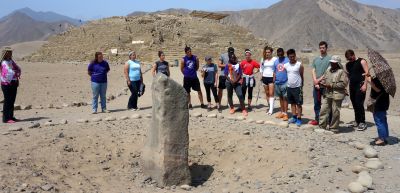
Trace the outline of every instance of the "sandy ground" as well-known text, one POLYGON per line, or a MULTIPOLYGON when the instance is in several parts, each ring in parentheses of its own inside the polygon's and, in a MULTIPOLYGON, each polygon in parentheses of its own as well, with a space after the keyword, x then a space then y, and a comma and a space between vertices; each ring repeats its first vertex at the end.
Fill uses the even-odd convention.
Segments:
MULTIPOLYGON (((111 65, 109 80, 108 95, 115 95, 117 99, 109 101, 108 108, 112 113, 92 115, 90 106, 72 107, 61 107, 72 102, 90 102, 91 96, 89 77, 86 73, 87 64, 75 63, 27 63, 19 62, 23 70, 21 86, 18 91, 17 104, 34 105, 32 110, 15 111, 16 117, 23 121, 11 126, 0 123, 0 192, 43 192, 47 190, 53 192, 185 192, 178 187, 157 188, 143 175, 140 164, 140 155, 150 121, 145 115, 151 113, 151 96, 150 87, 152 78, 147 72, 144 77, 148 90, 139 100, 140 111, 134 113, 126 110, 128 96, 122 92, 125 88, 121 65, 111 65), (125 116, 129 117, 133 114, 141 114, 143 119, 118 120, 125 116), (106 118, 115 117, 117 121, 108 121, 92 122, 93 118, 106 118), (41 127, 28 129, 33 123, 40 123, 41 127), (77 119, 87 119, 90 123, 77 123, 77 119), (69 124, 57 124, 63 119, 67 120, 69 124), (47 108, 48 104, 54 104, 57 108, 47 108), (51 120, 54 126, 44 125, 51 120), (21 127, 22 131, 14 131, 16 127, 21 127)), ((370 127, 364 132, 356 132, 347 125, 354 117, 352 109, 342 109, 341 133, 336 135, 315 132, 313 127, 308 126, 283 128, 277 126, 281 121, 266 115, 266 100, 262 97, 246 121, 230 120, 242 114, 229 115, 226 109, 220 115, 215 110, 211 112, 198 108, 199 103, 196 95, 192 93, 194 108, 191 113, 202 113, 202 117, 191 117, 189 126, 190 142, 189 158, 192 162, 193 192, 334 192, 340 190, 346 190, 349 183, 356 180, 358 176, 350 171, 354 165, 361 165, 367 161, 362 152, 351 146, 356 141, 368 145, 377 135, 371 114, 367 112, 367 121, 370 127), (247 123, 251 120, 274 121, 266 124, 247 123), (226 118, 205 118, 210 114, 217 114, 226 118)), ((398 140, 400 131, 397 126, 400 122, 395 113, 399 100, 397 96, 392 102, 392 113, 388 117, 391 137, 389 146, 376 147, 379 157, 384 164, 384 169, 369 171, 374 181, 373 189, 368 192, 400 192, 400 167, 400 151, 398 140)), ((313 117, 310 74, 307 73, 304 94, 304 123, 313 117)), ((172 78, 181 84, 183 78, 177 68, 172 68, 172 78)), ((395 72, 400 73, 400 68, 395 68, 395 72)), ((226 105, 225 96, 222 104, 226 105)), ((392 58, 399 57, 393 53, 392 58)), ((305 72, 310 72, 308 66, 305 72)))

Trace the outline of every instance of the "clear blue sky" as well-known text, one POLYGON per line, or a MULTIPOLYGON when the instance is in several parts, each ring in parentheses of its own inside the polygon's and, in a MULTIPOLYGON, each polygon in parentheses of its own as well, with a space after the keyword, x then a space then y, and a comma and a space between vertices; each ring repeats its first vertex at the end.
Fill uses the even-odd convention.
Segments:
MULTIPOLYGON (((51 11, 74 18, 87 20, 97 18, 113 16, 120 15, 118 16, 126 15, 134 11, 155 11, 170 8, 182 8, 202 10, 219 10, 223 11, 228 10, 237 10, 255 8, 265 8, 279 1, 280 0, 196 0, 126 0, 57 0, 2 0, 3 2, 2 6, 0 6, 0 17, 2 17, 17 9, 28 7, 36 11, 51 11)), ((389 8, 400 8, 400 0, 356 0, 362 3, 376 5, 389 8)))

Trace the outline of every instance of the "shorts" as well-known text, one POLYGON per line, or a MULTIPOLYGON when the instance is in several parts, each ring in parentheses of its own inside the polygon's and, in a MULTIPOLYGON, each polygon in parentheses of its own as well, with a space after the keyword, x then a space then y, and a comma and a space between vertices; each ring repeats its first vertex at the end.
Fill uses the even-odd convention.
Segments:
POLYGON ((280 97, 287 98, 287 84, 285 83, 283 84, 275 84, 274 88, 275 92, 275 95, 276 97, 280 97))
POLYGON ((219 76, 219 80, 218 89, 226 89, 226 83, 225 85, 226 79, 226 77, 224 76, 219 76))
POLYGON ((265 85, 273 84, 274 82, 273 81, 273 77, 262 77, 262 83, 265 85))
POLYGON ((287 88, 287 96, 288 104, 292 104, 301 105, 303 104, 303 92, 301 87, 297 87, 295 88, 287 88))
POLYGON ((200 82, 198 78, 196 77, 197 78, 192 78, 184 77, 183 84, 184 89, 188 92, 186 93, 190 93, 191 89, 193 89, 195 91, 199 91, 201 90, 200 86, 200 82))

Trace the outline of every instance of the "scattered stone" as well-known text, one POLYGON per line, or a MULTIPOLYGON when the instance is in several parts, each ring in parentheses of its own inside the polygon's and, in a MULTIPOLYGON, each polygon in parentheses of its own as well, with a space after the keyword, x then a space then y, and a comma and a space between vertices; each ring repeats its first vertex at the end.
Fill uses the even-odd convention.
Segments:
POLYGON ((143 117, 139 114, 134 114, 130 117, 133 119, 140 119, 143 117))
POLYGON ((91 122, 98 122, 102 121, 102 118, 96 117, 92 119, 91 118, 91 122))
POLYGON ((7 130, 13 132, 17 131, 21 131, 24 129, 20 126, 14 126, 8 129, 10 130, 7 130))
POLYGON ((253 119, 248 119, 244 122, 249 123, 254 123, 256 121, 253 119))
POLYGON ((4 133, 1 134, 3 135, 10 135, 12 133, 8 132, 4 132, 4 133))
POLYGON ((29 129, 38 128, 40 127, 40 123, 33 123, 29 126, 28 127, 29 129))
POLYGON ((360 150, 363 150, 366 146, 366 145, 359 142, 354 142, 354 147, 360 150))
POLYGON ((74 101, 73 103, 72 101, 72 106, 76 107, 80 107, 81 105, 81 103, 76 101, 74 101))
POLYGON ((146 113, 145 118, 152 118, 152 114, 147 114, 146 113))
POLYGON ((375 149, 370 146, 367 146, 365 147, 363 152, 366 158, 374 158, 378 157, 378 153, 375 149))
POLYGON ((367 168, 376 170, 379 169, 383 169, 384 167, 383 163, 378 159, 376 158, 371 158, 370 160, 369 158, 365 165, 366 168, 367 166, 367 168))
POLYGON ((56 125, 52 122, 48 121, 49 122, 45 122, 44 125, 44 126, 51 127, 49 126, 54 126, 56 125))
POLYGON ((53 189, 55 187, 53 185, 47 184, 42 186, 41 185, 41 189, 45 191, 49 191, 53 189))
POLYGON ((64 151, 68 152, 72 152, 73 150, 73 148, 68 145, 65 145, 63 149, 64 149, 64 151))
POLYGON ((163 74, 159 73, 153 80, 151 91, 152 95, 152 117, 151 126, 148 130, 146 142, 142 152, 143 170, 144 175, 149 176, 156 182, 159 187, 189 184, 191 183, 191 175, 188 162, 189 136, 188 128, 189 122, 189 110, 187 107, 188 102, 187 93, 181 85, 163 74))
POLYGON ((34 109, 43 109, 43 107, 41 106, 35 106, 34 109))
POLYGON ((357 182, 361 184, 363 186, 369 189, 371 189, 372 188, 373 180, 372 178, 367 171, 364 171, 360 172, 358 177, 357 182))
POLYGON ((68 124, 68 121, 66 119, 62 119, 61 121, 60 119, 60 124, 63 125, 68 124))
MULTIPOLYGON (((82 106, 87 106, 87 105, 90 105, 87 102, 81 102, 81 104, 82 106)), ((91 105, 91 104, 90 104, 91 105)))
POLYGON ((367 168, 363 166, 357 165, 358 166, 354 166, 352 169, 352 172, 357 174, 363 171, 367 170, 367 168))
POLYGON ((278 124, 278 126, 284 128, 288 128, 289 126, 288 122, 282 122, 278 124))
POLYGON ((190 191, 192 187, 188 185, 181 185, 180 188, 187 191, 190 191))
POLYGON ((277 125, 277 123, 273 121, 264 121, 264 124, 272 126, 275 125, 277 125))
POLYGON ((21 108, 22 110, 21 105, 14 104, 14 110, 21 110, 21 108))
POLYGON ((198 112, 194 112, 193 114, 192 112, 192 117, 193 117, 197 118, 202 117, 202 113, 198 112))
POLYGON ((48 103, 47 108, 54 108, 54 105, 53 104, 49 104, 48 103))
POLYGON ((63 107, 65 108, 71 106, 69 104, 65 103, 63 103, 62 106, 63 107))
POLYGON ((226 118, 229 120, 237 120, 236 117, 230 116, 226 118))
POLYGON ((126 116, 125 116, 123 116, 118 119, 120 120, 126 120, 130 118, 126 116))
POLYGON ((59 132, 58 138, 64 138, 65 136, 63 132, 61 132, 60 134, 59 132))
POLYGON ((363 186, 358 182, 353 182, 349 184, 348 187, 349 191, 353 193, 362 193, 367 190, 366 189, 364 186, 363 186))
POLYGON ((245 131, 244 130, 243 135, 250 135, 250 131, 245 131))
POLYGON ((86 119, 79 119, 75 122, 80 123, 87 123, 90 122, 86 119))
POLYGON ((107 117, 106 116, 105 121, 115 121, 117 119, 115 117, 109 116, 111 117, 107 117))
POLYGON ((220 119, 220 120, 226 118, 221 114, 219 114, 217 118, 220 119))
POLYGON ((206 117, 211 118, 217 118, 217 114, 210 114, 206 117))
POLYGON ((259 120, 255 122, 257 123, 255 124, 264 124, 264 120, 259 120))
POLYGON ((55 106, 56 109, 62 109, 62 107, 60 106, 55 106))
POLYGON ((314 129, 314 132, 319 133, 325 133, 326 130, 318 128, 319 129, 314 129))
POLYGON ((235 120, 242 121, 246 119, 244 116, 239 116, 235 118, 237 119, 235 120))
POLYGON ((21 106, 21 109, 24 110, 28 110, 32 109, 32 105, 27 105, 25 106, 21 106))

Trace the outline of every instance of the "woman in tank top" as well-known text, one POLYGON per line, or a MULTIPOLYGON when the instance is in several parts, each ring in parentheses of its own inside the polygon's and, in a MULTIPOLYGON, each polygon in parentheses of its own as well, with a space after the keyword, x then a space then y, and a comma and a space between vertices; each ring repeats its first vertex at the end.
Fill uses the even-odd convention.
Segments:
POLYGON ((269 106, 269 110, 267 113, 268 115, 272 115, 274 107, 274 64, 276 59, 277 58, 273 57, 272 58, 273 48, 266 46, 263 51, 263 59, 261 60, 261 64, 260 71, 262 75, 262 81, 266 95, 266 99, 268 102, 269 106))
POLYGON ((136 54, 134 51, 130 52, 129 53, 129 59, 126 63, 124 67, 124 72, 125 78, 127 82, 128 87, 131 91, 131 95, 128 102, 128 109, 133 111, 137 111, 138 109, 137 102, 138 100, 140 87, 143 81, 143 79, 140 62, 136 59, 136 54))
POLYGON ((164 74, 169 77, 170 75, 169 64, 166 60, 165 62, 165 55, 163 51, 159 51, 158 54, 160 60, 154 63, 152 70, 153 77, 154 76, 158 73, 160 73, 164 74))

